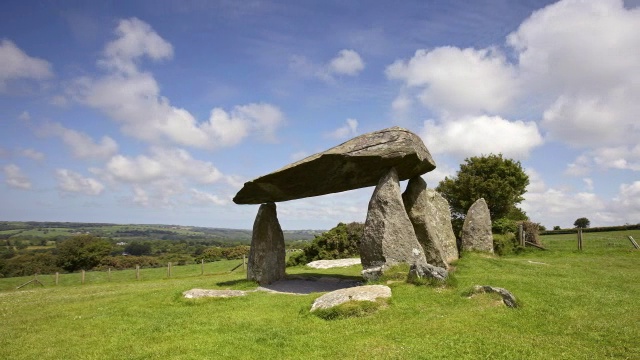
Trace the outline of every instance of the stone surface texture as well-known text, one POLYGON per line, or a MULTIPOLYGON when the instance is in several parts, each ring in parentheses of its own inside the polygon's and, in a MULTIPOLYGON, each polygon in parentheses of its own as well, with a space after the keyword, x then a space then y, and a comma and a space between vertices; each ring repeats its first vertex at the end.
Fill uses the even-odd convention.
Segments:
POLYGON ((402 197, 406 211, 412 224, 418 240, 424 250, 426 259, 429 264, 447 269, 450 262, 458 259, 458 253, 455 236, 452 228, 450 211, 448 202, 442 196, 432 189, 428 189, 425 181, 419 176, 409 179, 407 187, 402 197))
POLYGON ((486 201, 482 198, 480 198, 470 207, 465 218, 462 230, 462 248, 464 251, 468 251, 472 250, 493 253, 493 242, 490 213, 486 201))
POLYGON ((366 286, 361 286, 337 290, 323 295, 316 299, 311 307, 311 311, 314 311, 318 309, 327 309, 351 301, 370 301, 374 302, 379 298, 390 298, 392 295, 391 290, 388 286, 382 285, 368 285, 366 286))
POLYGON ((214 297, 232 297, 245 296, 247 292, 239 290, 217 290, 199 289, 195 288, 184 292, 183 293, 184 298, 189 298, 189 299, 193 298, 214 297))
POLYGON ((269 284, 282 279, 285 277, 285 248, 283 232, 277 218, 276 207, 275 203, 267 203, 260 206, 254 223, 251 246, 247 266, 247 279, 258 282, 261 285, 269 284))
POLYGON ((488 293, 495 293, 499 294, 502 298, 504 303, 507 307, 514 308, 518 307, 517 301, 514 295, 509 291, 503 288, 484 285, 477 285, 473 287, 471 295, 475 294, 488 293))
POLYGON ((379 181, 370 200, 362 239, 360 245, 360 254, 364 270, 377 267, 385 267, 400 263, 426 263, 424 252, 416 237, 413 227, 406 212, 402 201, 397 172, 392 167, 379 181))
POLYGON ((444 268, 435 266, 428 264, 411 264, 410 270, 408 274, 409 280, 416 279, 435 279, 440 281, 444 281, 448 276, 448 271, 444 268))
POLYGON ((320 269, 325 269, 339 267, 347 267, 355 265, 361 264, 361 258, 348 258, 346 259, 324 260, 317 260, 306 264, 306 266, 313 268, 320 269))
POLYGON ((380 179, 391 167, 395 167, 400 180, 405 180, 425 173, 435 169, 435 163, 420 137, 405 129, 395 127, 361 135, 333 148, 313 155, 284 167, 274 172, 245 183, 243 187, 232 200, 238 204, 257 204, 284 201, 345 191, 376 185, 380 179))

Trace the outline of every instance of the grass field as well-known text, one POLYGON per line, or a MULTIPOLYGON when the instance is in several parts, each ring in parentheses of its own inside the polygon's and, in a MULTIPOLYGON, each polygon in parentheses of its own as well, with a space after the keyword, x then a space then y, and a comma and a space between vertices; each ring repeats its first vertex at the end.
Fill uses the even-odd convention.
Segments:
MULTIPOLYGON (((625 232, 585 234, 584 251, 577 252, 575 235, 548 236, 541 239, 549 251, 528 250, 522 254, 499 258, 480 254, 467 254, 456 263, 457 287, 444 289, 400 283, 391 283, 393 298, 388 308, 367 317, 327 321, 309 314, 310 305, 319 294, 301 296, 261 293, 251 293, 243 298, 187 300, 180 297, 183 291, 193 288, 226 288, 249 289, 255 286, 245 281, 242 270, 228 273, 239 261, 222 261, 208 264, 202 277, 199 265, 175 267, 173 278, 166 278, 166 269, 143 269, 142 280, 136 281, 134 271, 113 272, 111 282, 104 280, 105 273, 87 273, 88 283, 79 285, 79 274, 64 274, 59 286, 52 285, 50 278, 42 277, 46 287, 27 287, 15 291, 15 284, 30 278, 0 280, 0 359, 192 359, 215 358, 248 359, 329 359, 338 358, 371 359, 495 358, 506 359, 640 359, 640 314, 637 310, 640 287, 640 251, 633 250, 625 235, 640 238, 640 231, 625 232), (461 294, 475 284, 504 287, 513 292, 522 305, 519 309, 507 309, 489 296, 465 297, 461 294)), ((360 269, 356 266, 344 269, 314 270, 300 267, 286 269, 289 274, 358 276, 360 269)))

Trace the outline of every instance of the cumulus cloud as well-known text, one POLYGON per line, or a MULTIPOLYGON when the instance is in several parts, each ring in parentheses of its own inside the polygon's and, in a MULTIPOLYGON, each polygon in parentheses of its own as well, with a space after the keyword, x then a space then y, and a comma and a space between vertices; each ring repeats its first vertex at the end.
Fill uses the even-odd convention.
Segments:
POLYGON ((14 164, 10 164, 3 167, 5 178, 5 183, 13 188, 24 190, 28 190, 32 188, 32 185, 29 179, 23 172, 21 168, 14 164))
POLYGON ((80 193, 88 195, 99 195, 104 189, 104 185, 96 179, 85 177, 75 172, 65 169, 56 169, 56 178, 58 182, 58 188, 61 192, 72 193, 80 193))
POLYGON ((220 198, 218 195, 212 194, 195 189, 192 188, 190 191, 192 203, 198 205, 225 205, 230 202, 226 199, 220 198))
POLYGON ((425 143, 434 154, 447 153, 463 157, 481 154, 501 153, 508 157, 521 158, 526 158, 532 149, 542 144, 543 141, 535 122, 510 121, 497 116, 480 116, 476 117, 467 117, 442 123, 437 123, 432 120, 425 121, 421 134, 425 143))
POLYGON ((135 157, 129 157, 121 155, 113 156, 107 163, 104 169, 94 171, 114 181, 135 184, 140 184, 169 179, 188 180, 204 184, 209 183, 213 183, 223 178, 222 173, 215 167, 211 163, 195 159, 185 149, 170 149, 155 147, 150 150, 150 155, 139 155, 135 157))
POLYGON ((356 119, 348 118, 345 124, 327 135, 330 137, 336 139, 343 139, 355 136, 357 132, 358 122, 356 119))
POLYGON ((118 149, 117 143, 110 136, 103 136, 99 142, 94 141, 90 136, 82 132, 67 128, 58 123, 45 123, 39 130, 39 134, 43 136, 54 136, 59 137, 70 150, 75 157, 83 159, 106 159, 117 153, 118 149))
POLYGON ((625 222, 632 223, 638 223, 638 219, 640 219, 640 181, 636 181, 631 184, 622 184, 619 189, 619 192, 613 200, 613 207, 618 210, 621 215, 621 219, 625 222))
POLYGON ((359 54, 355 51, 350 49, 344 49, 339 52, 337 56, 330 61, 329 65, 329 69, 331 73, 342 75, 346 75, 353 76, 357 74, 364 69, 365 65, 362 59, 359 54))
POLYGON ((117 38, 106 45, 103 58, 98 63, 108 71, 106 75, 98 78, 84 77, 77 79, 69 91, 75 100, 106 113, 109 117, 121 124, 123 133, 156 145, 176 144, 180 146, 185 146, 210 149, 235 145, 251 134, 255 134, 267 141, 275 141, 277 128, 283 124, 284 116, 276 106, 264 103, 253 103, 235 107, 228 112, 220 108, 214 108, 208 120, 200 122, 187 110, 172 105, 168 99, 160 94, 160 87, 153 75, 139 69, 139 61, 145 57, 155 60, 169 59, 173 53, 173 47, 158 35, 149 25, 137 19, 133 18, 121 21, 116 31, 117 38))
POLYGON ((0 43, 0 91, 7 91, 7 81, 18 79, 27 79, 42 80, 47 79, 53 76, 50 63, 42 59, 32 57, 28 55, 11 41, 4 38, 0 43))
POLYGON ((493 112, 505 109, 517 91, 516 75, 515 71, 500 52, 492 49, 462 49, 454 47, 441 47, 431 50, 418 49, 410 60, 398 60, 386 68, 386 74, 389 79, 402 81, 405 87, 419 89, 418 97, 423 104, 433 109, 448 113, 475 113, 484 111, 493 112))

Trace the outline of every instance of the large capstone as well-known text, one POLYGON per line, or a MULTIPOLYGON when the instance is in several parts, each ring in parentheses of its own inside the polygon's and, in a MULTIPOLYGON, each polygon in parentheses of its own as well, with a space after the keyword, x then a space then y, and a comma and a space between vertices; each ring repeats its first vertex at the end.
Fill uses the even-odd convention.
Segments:
POLYGON ((458 253, 455 236, 452 228, 450 211, 448 202, 442 196, 432 189, 428 189, 425 181, 419 176, 409 179, 407 187, 402 197, 406 211, 412 224, 418 240, 424 250, 426 259, 429 264, 444 268, 448 268, 448 263, 458 259, 458 253))
POLYGON ((493 253, 493 239, 491 227, 491 221, 489 209, 486 202, 483 198, 479 198, 469 209, 465 218, 462 230, 462 250, 467 251, 472 250, 493 253))
POLYGON ((395 169, 391 168, 379 181, 370 201, 362 239, 360 245, 360 252, 364 273, 369 269, 379 268, 383 270, 387 267, 398 263, 421 264, 426 263, 424 252, 416 237, 413 227, 404 208, 401 196, 398 176, 395 169))
POLYGON ((251 246, 247 266, 247 279, 258 282, 261 285, 270 284, 285 277, 285 248, 283 232, 277 218, 276 207, 275 203, 267 203, 260 206, 254 224, 253 229, 251 246))
POLYGON ((238 204, 259 204, 267 202, 278 202, 351 190, 376 185, 381 177, 385 175, 391 167, 396 168, 399 180, 405 180, 420 175, 435 169, 435 163, 420 137, 405 129, 394 127, 359 136, 326 151, 312 155, 304 159, 286 166, 274 172, 245 183, 243 187, 232 200, 238 204))

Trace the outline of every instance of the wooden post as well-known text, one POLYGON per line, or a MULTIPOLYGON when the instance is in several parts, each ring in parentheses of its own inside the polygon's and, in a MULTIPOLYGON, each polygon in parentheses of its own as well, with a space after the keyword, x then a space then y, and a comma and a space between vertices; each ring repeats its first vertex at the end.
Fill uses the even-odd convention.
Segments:
POLYGON ((81 283, 84 284, 85 282, 85 270, 82 270, 81 277, 81 283))
POLYGON ((243 253, 243 263, 242 261, 243 270, 246 270, 246 257, 243 253))
POLYGON ((640 247, 633 237, 632 236, 628 236, 628 238, 631 242, 633 246, 637 249, 640 249, 640 247))
POLYGON ((140 266, 138 265, 136 265, 136 280, 140 280, 140 266))
POLYGON ((171 262, 168 262, 167 269, 167 277, 170 278, 171 276, 171 262))
POLYGON ((204 273, 204 259, 201 259, 201 275, 205 274, 204 273))
POLYGON ((523 228, 523 224, 519 224, 518 229, 518 233, 520 244, 523 247, 525 247, 525 240, 523 228))
POLYGON ((55 275, 55 285, 58 285, 59 283, 59 272, 56 272, 55 275))
POLYGON ((109 266, 108 271, 108 280, 110 283, 111 279, 111 269, 109 266))
POLYGON ((581 251, 583 248, 583 240, 582 229, 580 228, 578 228, 578 235, 577 233, 578 241, 578 249, 581 251))

